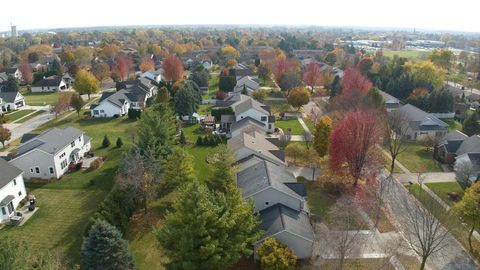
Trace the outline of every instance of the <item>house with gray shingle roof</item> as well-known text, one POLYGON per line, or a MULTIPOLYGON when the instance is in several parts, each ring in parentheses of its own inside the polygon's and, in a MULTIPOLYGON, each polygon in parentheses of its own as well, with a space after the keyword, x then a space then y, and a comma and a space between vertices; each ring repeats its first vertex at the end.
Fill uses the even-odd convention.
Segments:
POLYGON ((258 132, 253 132, 249 134, 247 133, 242 133, 235 137, 233 137, 226 142, 228 146, 235 154, 235 161, 238 162, 251 156, 254 155, 278 165, 286 165, 285 157, 284 152, 280 150, 277 146, 270 141, 265 138, 265 136, 258 132))
POLYGON ((406 104, 399 108, 391 111, 390 114, 399 114, 400 118, 405 119, 406 131, 406 139, 416 141, 422 140, 428 137, 431 137, 441 139, 448 131, 448 124, 444 122, 435 116, 420 109, 410 104, 406 104))
POLYGON ((460 156, 464 156, 463 159, 467 158, 469 157, 464 155, 480 153, 480 135, 475 135, 469 136, 457 130, 447 133, 442 139, 435 147, 434 156, 443 163, 452 164, 458 160, 460 156))
POLYGON ((6 161, 0 157, 0 224, 6 222, 15 214, 15 210, 18 206, 21 200, 26 197, 26 192, 23 177, 23 172, 19 169, 6 161))
POLYGON ((267 237, 272 237, 288 246, 295 254, 299 259, 303 259, 311 257, 313 249, 313 245, 315 237, 314 232, 307 213, 303 211, 298 211, 290 208, 282 204, 276 204, 260 212, 260 229, 265 232, 264 236, 257 243, 257 245, 264 241, 267 237))
POLYGON ((57 128, 50 129, 36 136, 29 136, 29 139, 20 144, 11 158, 9 163, 22 170, 26 179, 35 178, 48 179, 55 178, 59 178, 67 171, 70 164, 76 164, 80 162, 85 154, 91 150, 91 138, 86 135, 83 131, 73 127, 68 127, 63 129, 57 128))
POLYGON ((62 77, 57 75, 52 75, 54 76, 46 77, 37 82, 32 85, 31 90, 32 93, 43 92, 48 92, 63 91, 68 90, 68 88, 67 84, 62 77))
POLYGON ((156 93, 157 87, 151 84, 149 79, 143 78, 139 78, 133 81, 125 83, 122 88, 115 92, 103 92, 98 104, 92 105, 90 109, 92 117, 118 117, 127 114, 129 109, 142 110, 146 105, 147 98, 152 98, 156 93))
POLYGON ((25 100, 23 96, 20 92, 1 92, 0 90, 0 112, 7 112, 18 109, 25 106, 25 100))

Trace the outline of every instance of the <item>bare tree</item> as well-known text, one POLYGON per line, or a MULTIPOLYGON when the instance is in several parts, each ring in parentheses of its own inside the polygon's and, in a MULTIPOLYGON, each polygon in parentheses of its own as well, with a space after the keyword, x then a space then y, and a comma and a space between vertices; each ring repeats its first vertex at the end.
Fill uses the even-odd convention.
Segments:
POLYGON ((117 177, 117 182, 120 189, 127 190, 133 194, 137 205, 141 205, 144 209, 145 214, 147 214, 148 208, 148 201, 155 198, 157 194, 157 190, 160 179, 160 174, 159 167, 150 151, 146 151, 142 156, 139 149, 134 147, 130 152, 123 157, 122 162, 118 170, 117 177))
POLYGON ((396 157, 407 149, 408 145, 406 142, 406 138, 409 128, 406 117, 403 113, 396 111, 398 112, 393 112, 385 117, 384 125, 385 133, 383 138, 383 142, 390 154, 391 158, 390 174, 394 172, 396 157))
POLYGON ((457 177, 459 181, 465 184, 470 184, 470 178, 475 175, 474 174, 474 169, 472 165, 469 161, 465 160, 457 159, 456 163, 455 163, 454 167, 457 177))
POLYGON ((414 200, 408 196, 403 197, 404 217, 404 222, 406 226, 407 233, 405 235, 415 253, 421 257, 421 265, 420 270, 425 269, 427 259, 432 255, 441 252, 448 244, 449 229, 442 224, 448 222, 450 214, 441 207, 437 206, 435 201, 426 194, 421 187, 423 183, 423 176, 420 172, 418 175, 418 182, 420 186, 417 196, 418 199, 423 202, 423 206, 418 200, 414 200))

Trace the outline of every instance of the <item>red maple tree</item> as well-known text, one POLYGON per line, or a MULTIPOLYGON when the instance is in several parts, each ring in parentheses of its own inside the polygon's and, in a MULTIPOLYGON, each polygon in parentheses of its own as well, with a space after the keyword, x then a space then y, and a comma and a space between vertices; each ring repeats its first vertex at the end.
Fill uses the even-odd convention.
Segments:
POLYGON ((329 150, 330 168, 332 171, 341 170, 345 165, 354 181, 354 185, 356 185, 364 170, 370 165, 375 164, 375 145, 379 138, 379 125, 374 114, 370 112, 358 111, 348 113, 341 121, 335 125, 330 135, 329 142, 329 150))
POLYGON ((306 85, 308 85, 311 89, 313 91, 315 86, 318 86, 322 84, 322 73, 320 68, 318 64, 314 63, 311 63, 307 65, 307 66, 303 76, 303 79, 306 85))
POLYGON ((121 80, 125 80, 128 76, 130 70, 133 66, 133 62, 131 58, 130 57, 125 55, 122 55, 117 58, 117 60, 113 63, 112 68, 112 73, 115 73, 121 80))
POLYGON ((32 68, 30 64, 26 62, 23 62, 18 65, 18 68, 20 71, 21 72, 23 81, 28 84, 32 83, 33 79, 33 73, 32 68))
POLYGON ((165 79, 169 81, 173 81, 175 82, 180 80, 183 78, 184 68, 182 61, 175 55, 171 55, 167 57, 163 63, 163 68, 164 72, 163 74, 165 79))
POLYGON ((342 94, 348 94, 353 91, 358 91, 362 93, 362 94, 366 94, 368 91, 372 86, 372 84, 367 77, 366 77, 356 68, 347 68, 344 73, 343 79, 343 83, 342 94))

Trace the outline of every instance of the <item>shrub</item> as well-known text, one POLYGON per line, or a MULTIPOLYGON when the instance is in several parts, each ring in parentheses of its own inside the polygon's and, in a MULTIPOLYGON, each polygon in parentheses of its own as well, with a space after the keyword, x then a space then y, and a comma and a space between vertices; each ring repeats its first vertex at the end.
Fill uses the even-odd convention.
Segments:
POLYGON ((141 118, 141 111, 136 109, 131 109, 131 107, 128 111, 128 118, 134 120, 141 118))
POLYGON ((457 192, 448 192, 447 194, 452 201, 456 201, 460 198, 460 194, 457 192))
POLYGON ((265 270, 275 270, 279 269, 288 270, 294 270, 296 265, 297 258, 293 252, 285 245, 272 238, 268 238, 259 246, 258 253, 260 258, 261 268, 265 270))
POLYGON ((227 94, 223 91, 217 91, 215 96, 217 100, 224 100, 226 98, 227 94))
POLYGON ((98 158, 91 162, 91 163, 89 167, 89 170, 92 171, 99 168, 102 165, 103 161, 102 159, 98 158))
POLYGON ((109 147, 111 144, 111 143, 108 137, 106 136, 108 135, 105 135, 102 142, 102 147, 105 148, 109 147))
POLYGON ((220 121, 222 115, 234 115, 234 113, 231 107, 226 107, 224 108, 213 108, 211 111, 211 115, 214 116, 216 121, 220 121))
POLYGON ((117 148, 121 148, 123 146, 123 142, 121 138, 119 137, 118 137, 116 142, 116 146, 117 148))
POLYGON ((197 138, 196 145, 198 146, 202 146, 203 144, 203 140, 202 136, 198 136, 197 138))

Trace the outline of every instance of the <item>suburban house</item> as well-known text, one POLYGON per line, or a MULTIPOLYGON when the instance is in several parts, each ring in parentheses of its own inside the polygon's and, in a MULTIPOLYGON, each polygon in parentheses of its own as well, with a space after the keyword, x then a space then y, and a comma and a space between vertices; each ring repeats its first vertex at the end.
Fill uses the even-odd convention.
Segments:
POLYGON ((233 91, 235 93, 241 93, 250 95, 254 92, 260 88, 260 84, 256 78, 250 76, 246 76, 237 80, 237 83, 233 91))
POLYGON ((15 78, 16 80, 21 81, 23 80, 22 72, 17 68, 15 67, 11 67, 13 68, 7 68, 5 71, 5 72, 7 76, 11 76, 15 78))
POLYGON ((8 79, 8 74, 7 76, 6 72, 0 72, 0 84, 6 83, 8 79))
POLYGON ((43 92, 48 92, 63 91, 68 89, 67 83, 65 81, 61 76, 54 75, 54 76, 47 77, 37 82, 32 85, 31 90, 32 93, 43 92))
POLYGON ((20 202, 24 199, 26 195, 26 191, 23 179, 23 173, 21 170, 5 161, 4 159, 0 158, 0 214, 0 224, 6 222, 15 214, 15 210, 18 206, 20 202))
POLYGON ((258 79, 258 77, 253 70, 249 67, 243 64, 238 64, 233 67, 234 71, 235 69, 235 73, 236 79, 237 81, 246 76, 250 76, 250 77, 258 79))
POLYGON ((142 110, 146 105, 147 99, 153 97, 156 93, 157 89, 155 85, 150 84, 149 80, 144 78, 139 78, 131 82, 128 82, 119 90, 115 92, 103 92, 98 104, 92 105, 90 109, 92 117, 118 117, 127 114, 129 109, 142 110))
POLYGON ((261 122, 250 117, 246 117, 248 118, 244 118, 237 122, 233 122, 230 127, 230 137, 235 137, 243 133, 247 133, 256 132, 265 134, 265 124, 261 122))
POLYGON ((389 94, 383 91, 379 91, 383 98, 385 103, 385 109, 389 112, 393 110, 397 109, 402 106, 400 100, 389 94))
POLYGON ((284 166, 277 165, 267 160, 261 158, 255 155, 253 155, 239 162, 239 171, 236 178, 237 185, 241 190, 244 198, 252 198, 255 203, 255 210, 258 212, 270 207, 278 203, 282 204, 297 211, 305 210, 305 203, 306 189, 304 183, 298 183, 292 173, 288 172, 284 166))
POLYGON ((313 249, 313 245, 315 237, 314 232, 307 213, 302 211, 297 211, 281 204, 276 204, 260 212, 260 229, 265 232, 264 236, 256 243, 256 247, 268 237, 274 238, 289 247, 299 259, 305 259, 311 257, 313 249))
POLYGON ((157 83, 161 83, 160 82, 162 79, 163 69, 159 69, 157 70, 146 71, 139 76, 148 79, 157 83))
POLYGON ((235 153, 235 161, 240 163, 242 159, 248 158, 253 155, 254 155, 278 165, 286 165, 285 156, 284 152, 280 150, 277 146, 270 141, 263 135, 260 133, 254 131, 250 133, 243 133, 231 138, 227 142, 228 147, 235 153))
POLYGON ((467 177, 470 182, 474 182, 480 179, 480 153, 466 153, 457 157, 455 163, 455 171, 463 171, 463 174, 466 174, 467 177))
POLYGON ((205 59, 202 63, 202 65, 206 70, 210 71, 212 69, 213 65, 212 61, 206 60, 205 59))
POLYGON ((91 138, 86 135, 80 130, 72 127, 68 127, 63 129, 53 128, 36 136, 31 136, 18 146, 15 153, 8 162, 13 165, 22 170, 26 179, 35 178, 47 179, 54 178, 59 178, 67 171, 70 164, 76 164, 81 161, 85 153, 89 152, 91 148, 91 138))
POLYGON ((439 139, 443 137, 448 131, 448 124, 447 124, 435 116, 424 111, 410 104, 406 104, 397 109, 390 112, 392 114, 397 114, 401 117, 406 121, 405 125, 407 125, 406 132, 406 139, 415 141, 422 140, 428 137, 438 138, 439 139))
POLYGON ((62 77, 62 78, 64 81, 66 85, 66 87, 67 89, 73 87, 73 84, 75 80, 74 79, 69 73, 65 73, 62 77))
POLYGON ((222 117, 221 122, 221 128, 229 133, 232 124, 241 120, 248 117, 258 121, 258 122, 263 123, 266 132, 273 132, 275 129, 275 118, 270 111, 270 107, 263 104, 246 95, 232 95, 226 100, 234 102, 230 106, 234 112, 234 116, 222 117))
POLYGON ((474 153, 480 153, 480 135, 475 135, 469 136, 457 130, 448 133, 440 141, 435 148, 435 157, 443 163, 452 164, 454 163, 456 158, 465 154, 474 153))
POLYGON ((283 152, 265 137, 265 135, 254 129, 261 128, 260 124, 251 119, 238 121, 244 126, 248 126, 253 128, 230 138, 227 143, 229 148, 235 153, 239 170, 236 175, 236 183, 241 191, 244 198, 253 200, 255 204, 255 212, 259 214, 260 228, 264 233, 261 239, 255 243, 255 249, 268 237, 274 238, 286 245, 293 251, 298 258, 303 259, 311 257, 313 249, 314 237, 314 232, 310 221, 306 204, 306 186, 302 183, 298 183, 294 175, 287 170, 283 152))
POLYGON ((18 109, 25 106, 25 100, 23 96, 20 92, 0 92, 0 112, 7 112, 18 109))

